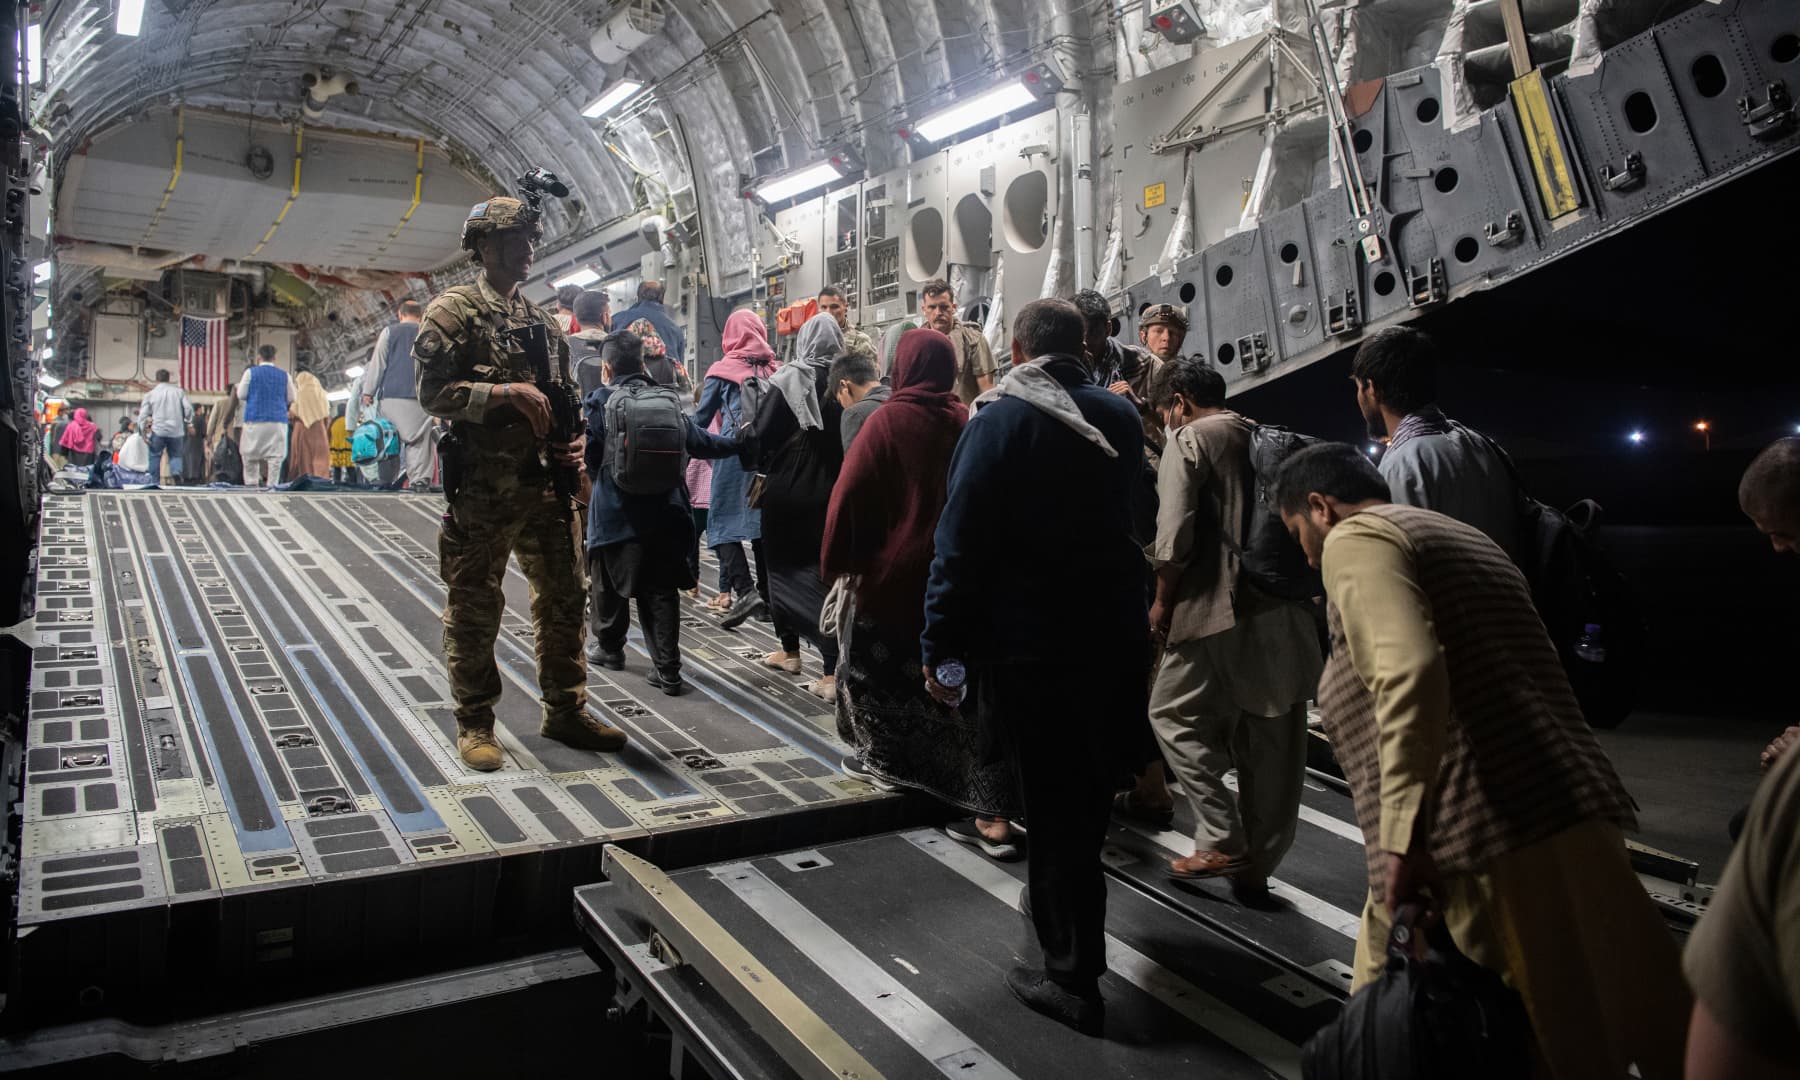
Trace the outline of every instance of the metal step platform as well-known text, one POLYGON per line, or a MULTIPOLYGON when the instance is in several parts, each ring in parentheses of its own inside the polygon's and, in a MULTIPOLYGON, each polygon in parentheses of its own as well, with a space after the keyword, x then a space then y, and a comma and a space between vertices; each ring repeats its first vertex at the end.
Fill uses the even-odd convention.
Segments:
POLYGON ((1105 1039, 1085 1037, 1031 1012, 1012 998, 1002 980, 1010 966, 1036 961, 1030 930, 1018 910, 1024 865, 996 863, 934 830, 913 830, 667 873, 644 861, 609 848, 608 881, 576 891, 576 913, 591 953, 613 980, 609 1018, 638 1024, 669 1039, 670 1075, 737 1079, 802 1076, 1028 1078, 1117 1076, 1300 1077, 1298 1044, 1335 1014, 1339 998, 1297 977, 1290 967, 1192 919, 1118 876, 1108 877, 1108 971, 1100 986, 1108 1004, 1105 1039))
POLYGON ((590 703, 633 739, 618 755, 578 751, 540 737, 527 581, 511 568, 498 653, 505 691, 497 710, 507 766, 486 775, 460 765, 443 667, 436 543, 442 499, 423 495, 168 491, 95 493, 47 499, 42 530, 24 791, 18 953, 13 976, 29 1017, 40 1024, 94 1012, 163 1014, 328 982, 353 959, 356 979, 409 970, 447 950, 466 962, 544 935, 566 934, 569 889, 598 878, 601 844, 615 842, 678 866, 919 822, 919 807, 843 775, 831 711, 790 676, 754 662, 776 642, 758 623, 728 633, 684 599, 683 647, 689 694, 669 698, 644 684, 648 664, 635 631, 625 672, 590 671, 590 703))

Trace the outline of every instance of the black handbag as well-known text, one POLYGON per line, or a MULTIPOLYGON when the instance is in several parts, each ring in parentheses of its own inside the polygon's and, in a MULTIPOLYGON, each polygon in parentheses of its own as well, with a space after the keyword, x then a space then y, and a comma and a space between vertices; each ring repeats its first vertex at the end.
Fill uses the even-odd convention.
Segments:
POLYGON ((1334 1022, 1314 1033, 1302 1050, 1302 1073, 1305 1080, 1520 1080, 1532 1076, 1532 1033, 1521 997, 1496 974, 1460 953, 1441 924, 1423 932, 1418 928, 1422 908, 1409 902, 1397 910, 1387 948, 1388 961, 1381 978, 1355 992, 1334 1022))

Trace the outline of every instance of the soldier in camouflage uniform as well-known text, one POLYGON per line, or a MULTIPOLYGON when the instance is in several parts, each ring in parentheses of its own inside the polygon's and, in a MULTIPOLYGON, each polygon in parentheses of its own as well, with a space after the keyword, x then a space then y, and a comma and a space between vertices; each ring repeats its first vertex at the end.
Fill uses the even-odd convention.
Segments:
POLYGON ((847 301, 842 291, 835 286, 827 285, 818 293, 816 302, 821 313, 832 315, 838 322, 843 339, 839 355, 860 355, 879 365, 876 348, 871 338, 859 328, 852 326, 848 323, 848 310, 847 301))
POLYGON ((504 608, 502 585, 509 557, 515 552, 529 581, 544 736, 587 750, 620 750, 626 734, 597 720, 586 707, 586 671, 582 653, 586 588, 571 529, 571 504, 554 496, 550 463, 581 463, 581 436, 570 445, 545 442, 552 423, 549 401, 536 385, 526 351, 505 331, 541 321, 547 328, 556 379, 573 383, 568 345, 553 316, 518 293, 542 232, 535 214, 516 198, 495 197, 474 207, 464 225, 463 245, 484 268, 476 283, 449 289, 428 305, 413 349, 419 402, 426 411, 450 423, 456 461, 445 460, 446 477, 459 476, 440 534, 440 567, 449 596, 444 614, 446 662, 456 710, 459 755, 470 768, 489 772, 504 764, 501 748, 494 736, 494 708, 503 690, 493 651, 504 608))

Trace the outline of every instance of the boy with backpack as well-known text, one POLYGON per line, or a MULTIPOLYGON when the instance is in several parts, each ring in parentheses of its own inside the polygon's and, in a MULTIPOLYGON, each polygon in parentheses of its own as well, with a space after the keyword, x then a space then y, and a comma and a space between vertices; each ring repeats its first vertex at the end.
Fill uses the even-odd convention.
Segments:
MULTIPOLYGON (((1195 853, 1172 861, 1168 873, 1177 878, 1227 877, 1239 899, 1259 898, 1294 837, 1305 767, 1306 703, 1316 688, 1322 665, 1314 624, 1303 599, 1319 591, 1308 574, 1291 577, 1270 568, 1269 537, 1292 546, 1284 531, 1262 528, 1268 515, 1259 502, 1257 424, 1225 407, 1225 381, 1201 357, 1169 361, 1153 386, 1151 403, 1171 431, 1158 472, 1159 513, 1150 558, 1156 572, 1156 593, 1150 614, 1152 639, 1165 650, 1150 698, 1150 718, 1169 767, 1191 803, 1196 818, 1195 853), (1234 767, 1239 777, 1236 797, 1224 784, 1224 774, 1234 767)), ((1123 796, 1121 810, 1138 817, 1166 816, 1173 802, 1141 787, 1123 796)))
POLYGON ((688 458, 719 459, 740 453, 740 439, 715 436, 694 425, 682 411, 682 398, 671 388, 657 384, 646 371, 641 338, 626 330, 609 336, 601 358, 605 383, 586 398, 587 434, 585 465, 593 482, 586 539, 590 572, 590 623, 596 637, 585 653, 589 662, 606 669, 623 670, 630 600, 636 599, 639 619, 653 667, 646 681, 669 696, 682 693, 678 593, 697 584, 687 555, 694 542, 694 524, 685 479, 688 458))

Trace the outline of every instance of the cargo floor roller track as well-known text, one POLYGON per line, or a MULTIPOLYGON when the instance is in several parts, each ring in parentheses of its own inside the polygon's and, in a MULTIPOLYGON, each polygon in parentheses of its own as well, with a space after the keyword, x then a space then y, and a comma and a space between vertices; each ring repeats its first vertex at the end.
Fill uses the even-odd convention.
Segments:
POLYGON ((568 887, 597 877, 600 842, 619 842, 677 865, 903 824, 901 802, 842 774, 830 708, 805 692, 800 680, 754 663, 775 641, 755 622, 733 634, 688 606, 682 625, 689 694, 671 699, 645 685, 648 662, 634 628, 625 672, 590 671, 589 702, 633 738, 628 751, 610 755, 573 750, 539 736, 528 587, 514 565, 506 579, 507 608, 497 651, 505 690, 497 711, 507 766, 483 775, 459 763, 443 665, 436 539, 442 499, 419 495, 160 492, 54 496, 46 505, 41 540, 23 813, 19 977, 52 1016, 68 1004, 166 992, 200 953, 207 986, 276 975, 311 975, 343 953, 378 967, 383 956, 528 932, 518 923, 550 918, 566 929, 568 887))

